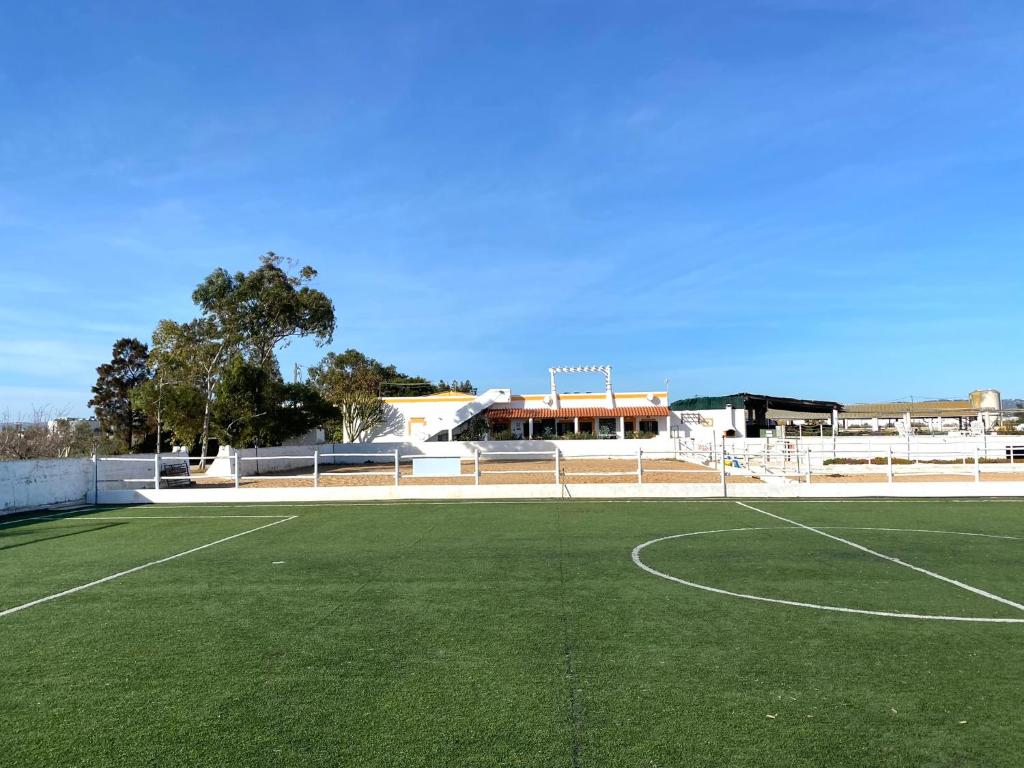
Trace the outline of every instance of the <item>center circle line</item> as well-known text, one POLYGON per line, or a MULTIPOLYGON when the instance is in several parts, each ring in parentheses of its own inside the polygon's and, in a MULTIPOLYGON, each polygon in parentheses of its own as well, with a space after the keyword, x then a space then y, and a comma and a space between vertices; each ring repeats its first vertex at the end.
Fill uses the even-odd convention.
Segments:
MULTIPOLYGON (((663 541, 708 534, 768 530, 803 530, 796 526, 763 526, 708 530, 677 534, 655 538, 636 546, 631 553, 632 560, 641 569, 655 576, 686 586, 718 594, 762 602, 851 614, 907 619, 984 623, 1024 624, 1024 618, 980 617, 955 616, 860 609, 773 598, 736 592, 690 581, 660 571, 643 562, 639 554, 647 547, 663 541)), ((859 528, 831 525, 831 529, 864 530, 877 530, 897 532, 910 532, 974 536, 1019 540, 1020 537, 975 533, 918 529, 876 528, 859 528)))

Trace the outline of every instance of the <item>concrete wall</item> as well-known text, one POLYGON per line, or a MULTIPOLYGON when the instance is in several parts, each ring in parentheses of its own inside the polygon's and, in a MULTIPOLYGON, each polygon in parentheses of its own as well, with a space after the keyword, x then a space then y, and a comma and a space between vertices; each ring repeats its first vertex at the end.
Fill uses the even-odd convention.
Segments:
POLYGON ((0 515, 24 509, 43 507, 66 502, 84 501, 92 489, 93 465, 91 459, 53 459, 49 460, 14 461, 0 461, 0 515))
MULTIPOLYGON (((449 486, 399 486, 305 488, 175 489, 101 492, 100 502, 113 504, 148 503, 189 504, 218 503, 223 504, 244 502, 276 504, 291 508, 310 502, 353 502, 357 501, 531 499, 649 499, 724 498, 719 484, 552 484, 539 485, 449 486)), ((1024 497, 1024 482, 1006 482, 983 484, 968 482, 913 482, 909 483, 791 484, 737 484, 728 486, 728 498, 854 498, 877 497, 903 498, 1024 497)))

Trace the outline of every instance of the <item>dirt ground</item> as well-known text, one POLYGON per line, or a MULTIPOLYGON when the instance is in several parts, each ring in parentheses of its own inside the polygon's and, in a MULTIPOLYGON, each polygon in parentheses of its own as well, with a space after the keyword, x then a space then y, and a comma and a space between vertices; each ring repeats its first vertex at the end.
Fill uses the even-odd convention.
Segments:
MULTIPOLYGON (((611 483, 636 483, 636 459, 566 459, 561 462, 562 482, 594 484, 611 483)), ((481 462, 480 485, 525 484, 553 484, 555 467, 553 460, 485 461, 481 462)), ((387 463, 353 465, 328 465, 321 468, 320 487, 390 486, 394 484, 393 465, 387 463)), ((643 483, 691 483, 716 484, 721 481, 717 471, 696 464, 668 459, 643 459, 643 483)), ((243 478, 240 485, 248 487, 313 487, 312 467, 243 478), (287 475, 306 475, 302 477, 287 477, 287 475)), ((400 464, 400 485, 471 485, 475 484, 473 460, 464 460, 460 477, 433 478, 413 477, 411 463, 400 464)), ((885 483, 888 475, 884 472, 866 474, 814 473, 811 483, 885 483)), ((973 473, 901 475, 898 471, 894 476, 894 482, 973 482, 973 473)), ((987 472, 983 469, 981 475, 982 482, 1024 481, 1024 472, 987 472)), ((234 486, 233 478, 193 476, 196 487, 225 488, 234 486)), ((762 482, 756 478, 740 475, 729 475, 728 484, 762 482)))
MULTIPOLYGON (((636 483, 637 468, 635 459, 566 459, 561 462, 562 481, 566 483, 636 483), (588 473, 616 473, 611 476, 588 473)), ((481 461, 481 485, 511 484, 545 484, 554 482, 555 465, 553 460, 495 461, 481 461)), ((394 485, 393 464, 380 463, 357 465, 328 465, 321 468, 320 487, 386 486, 394 485)), ((671 459, 644 459, 643 464, 643 483, 719 483, 720 479, 718 472, 703 466, 671 459)), ((249 487, 312 487, 312 468, 306 468, 242 479, 241 485, 249 487), (304 477, 286 477, 286 475, 308 475, 304 477)), ((400 467, 400 484, 405 485, 474 485, 474 461, 465 459, 462 463, 462 475, 458 477, 433 478, 413 477, 411 463, 402 463, 400 467)), ((199 488, 234 487, 233 478, 196 476, 192 477, 199 488)), ((758 479, 742 476, 729 476, 729 483, 757 483, 758 479)))

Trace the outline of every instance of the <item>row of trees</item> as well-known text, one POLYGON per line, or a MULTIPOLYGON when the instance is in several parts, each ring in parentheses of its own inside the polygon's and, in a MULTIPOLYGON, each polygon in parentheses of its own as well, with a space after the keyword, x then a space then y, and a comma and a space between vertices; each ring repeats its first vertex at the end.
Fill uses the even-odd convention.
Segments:
POLYGON ((298 267, 269 252, 254 271, 232 273, 217 268, 191 294, 199 315, 186 323, 163 319, 154 330, 150 346, 130 337, 115 342, 111 361, 98 367, 91 403, 105 433, 121 451, 165 449, 172 442, 198 448, 204 462, 211 437, 236 445, 275 445, 322 425, 333 442, 363 441, 394 418, 382 398, 399 395, 422 395, 451 389, 475 393, 470 381, 437 382, 403 373, 353 349, 327 355, 308 371, 307 381, 284 381, 275 353, 295 338, 312 337, 320 347, 331 342, 337 324, 332 300, 310 284, 318 273, 310 266, 298 267))

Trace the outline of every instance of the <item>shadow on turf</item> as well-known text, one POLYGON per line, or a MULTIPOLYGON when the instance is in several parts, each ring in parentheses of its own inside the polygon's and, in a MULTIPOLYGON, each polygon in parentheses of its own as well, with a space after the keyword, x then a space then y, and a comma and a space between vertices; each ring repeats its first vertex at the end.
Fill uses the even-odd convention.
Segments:
MULTIPOLYGON (((127 524, 124 522, 110 522, 93 527, 81 528, 69 532, 35 538, 29 541, 21 541, 17 543, 0 546, 0 551, 25 546, 50 540, 99 531, 105 529, 127 524)), ((31 530, 20 530, 21 527, 8 531, 0 531, 0 541, 5 539, 28 535, 32 535, 35 531, 31 530)))

